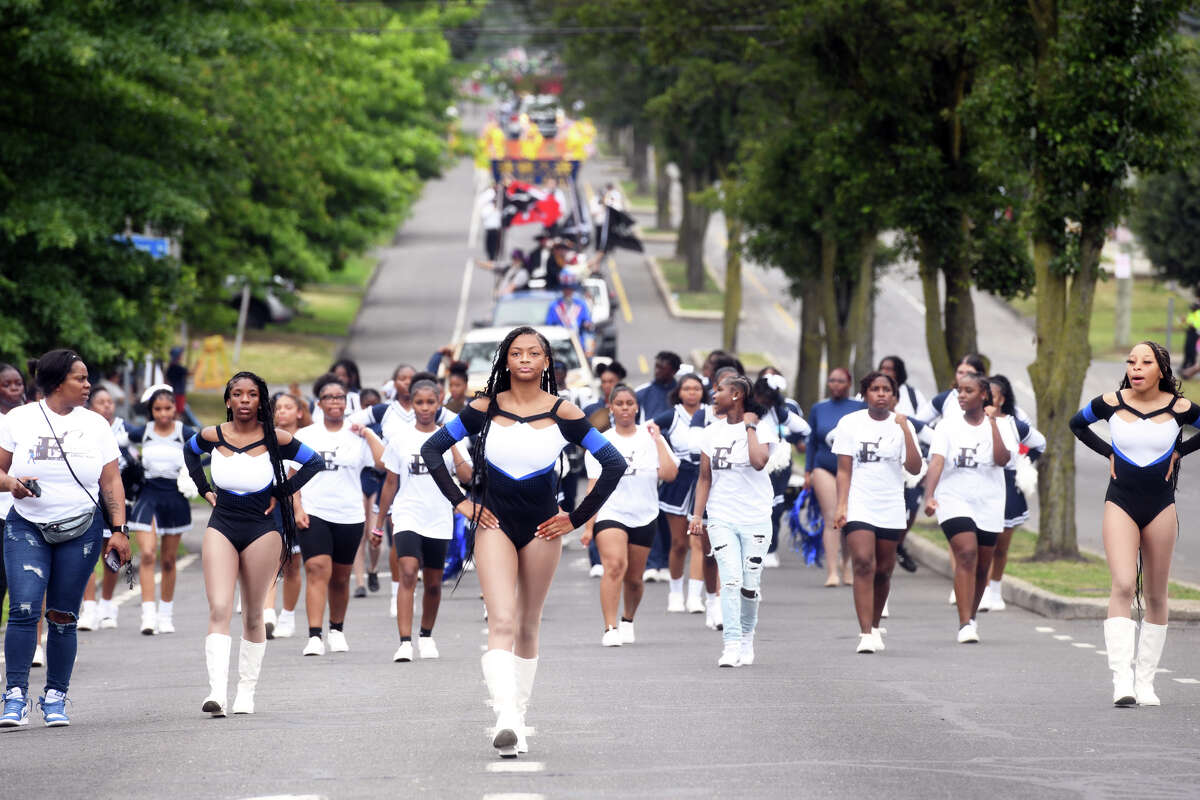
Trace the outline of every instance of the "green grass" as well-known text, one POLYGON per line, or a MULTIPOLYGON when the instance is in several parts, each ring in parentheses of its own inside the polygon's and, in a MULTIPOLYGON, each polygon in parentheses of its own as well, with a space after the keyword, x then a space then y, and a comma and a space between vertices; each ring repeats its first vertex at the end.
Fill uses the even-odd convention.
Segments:
POLYGON ((704 276, 704 290, 700 292, 687 292, 686 265, 681 259, 665 258, 657 261, 669 288, 675 295, 680 308, 688 310, 722 311, 724 302, 724 295, 705 269, 704 276))
POLYGON ((285 325, 269 329, 280 332, 339 337, 346 336, 359 310, 363 294, 361 289, 348 286, 322 285, 308 288, 299 293, 302 303, 297 315, 285 325))
MULTIPOLYGON (((1031 532, 1019 529, 1014 532, 1005 573, 1027 581, 1038 587, 1062 596, 1105 598, 1110 593, 1110 576, 1106 562, 1101 558, 1086 555, 1079 561, 1032 561, 1037 536, 1031 532)), ((927 523, 918 523, 912 528, 914 532, 943 549, 948 549, 945 537, 939 528, 927 523)), ((1200 600, 1200 592, 1171 582, 1169 586, 1169 596, 1175 599, 1200 600)))
MULTIPOLYGON (((1168 298, 1172 293, 1164 285, 1150 278, 1134 279, 1131 318, 1131 342, 1153 340, 1165 343, 1168 298)), ((1089 341, 1094 357, 1108 358, 1126 355, 1128 349, 1114 347, 1115 313, 1117 282, 1113 280, 1103 280, 1097 284, 1093 311, 1089 332, 1089 341)), ((1025 318, 1034 319, 1036 312, 1035 295, 1028 298, 1013 300, 1012 304, 1025 318)), ((1185 327, 1176 320, 1172 326, 1172 342, 1177 349, 1181 345, 1185 327)), ((1187 312, 1187 300, 1176 294, 1175 313, 1177 317, 1187 312)))
MULTIPOLYGON (((329 273, 327 285, 348 286, 360 288, 365 288, 379 260, 369 254, 352 256, 346 260, 342 270, 329 273)), ((380 246, 389 244, 395 234, 389 233, 380 238, 380 246)))
POLYGON ((247 332, 239 363, 234 369, 254 371, 270 385, 289 384, 293 382, 310 383, 325 372, 333 361, 338 342, 331 337, 296 333, 276 332, 269 330, 247 332))
POLYGON ((637 192, 637 185, 636 181, 630 180, 619 180, 621 190, 631 206, 646 207, 656 207, 656 198, 651 194, 643 194, 637 192))

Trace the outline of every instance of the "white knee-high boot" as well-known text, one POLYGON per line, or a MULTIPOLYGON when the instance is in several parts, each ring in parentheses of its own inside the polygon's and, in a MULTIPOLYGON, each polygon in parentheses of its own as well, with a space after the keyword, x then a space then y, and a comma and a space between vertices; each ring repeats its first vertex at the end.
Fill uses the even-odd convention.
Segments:
POLYGON ((1118 617, 1105 619, 1104 624, 1105 647, 1109 666, 1113 673, 1113 703, 1119 706, 1131 706, 1135 704, 1133 660, 1136 624, 1131 618, 1118 617))
POLYGON ((203 702, 202 711, 210 713, 215 717, 224 717, 226 713, 231 636, 226 634, 214 634, 206 635, 205 642, 206 664, 210 689, 209 694, 203 702))
POLYGON ((510 650, 490 649, 481 658, 481 665, 493 709, 496 714, 496 722, 493 734, 493 744, 502 758, 514 758, 517 754, 516 746, 521 725, 516 700, 517 695, 515 657, 510 650))
POLYGON ((516 676, 516 698, 520 724, 516 747, 518 753, 528 753, 526 717, 538 664, 538 658, 526 659, 514 656, 516 676))
POLYGON ((1135 697, 1139 705, 1160 706, 1160 701, 1153 689, 1153 682, 1165 643, 1167 625, 1159 625, 1143 621, 1137 647, 1135 681, 1135 697))
POLYGON ((254 696, 266 647, 265 641, 260 643, 251 642, 243 638, 240 643, 239 654, 239 680, 236 694, 232 709, 234 714, 254 714, 254 696))

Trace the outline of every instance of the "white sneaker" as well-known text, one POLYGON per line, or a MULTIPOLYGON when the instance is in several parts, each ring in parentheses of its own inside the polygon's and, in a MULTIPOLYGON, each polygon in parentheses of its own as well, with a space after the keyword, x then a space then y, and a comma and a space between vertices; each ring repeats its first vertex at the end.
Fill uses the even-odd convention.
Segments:
POLYGON ((740 658, 741 647, 739 643, 725 644, 717 663, 718 667, 737 667, 741 665, 740 658))
POLYGON ((1006 610, 1006 603, 1004 600, 1000 591, 993 592, 992 602, 990 610, 993 611, 1001 611, 1006 610))
MULTIPOLYGON (((719 594, 712 599, 712 617, 715 630, 723 630, 723 611, 719 594)), ((760 591, 760 603, 761 601, 761 589, 760 591)))
POLYGON ((668 606, 667 611, 670 613, 683 613, 686 611, 683 594, 680 592, 671 592, 668 597, 668 606))
POLYGON ((956 605, 956 597, 955 590, 952 588, 949 595, 948 602, 949 605, 956 605))
POLYGON ((885 604, 881 612, 881 618, 888 618, 890 615, 889 607, 890 597, 889 600, 885 601, 885 604))
POLYGON ((860 638, 856 649, 856 653, 863 654, 872 654, 876 652, 876 640, 874 635, 870 633, 860 633, 860 638))
POLYGON ((670 571, 669 568, 664 567, 657 571, 657 576, 658 582, 665 583, 669 583, 671 579, 670 571))
POLYGON ((157 632, 160 634, 171 634, 176 632, 173 622, 172 615, 159 613, 157 617, 157 632))
POLYGON ((99 629, 103 630, 108 629, 116 629, 118 625, 117 613, 118 615, 117 607, 113 606, 106 616, 101 616, 99 623, 99 629))
POLYGON ((84 601, 84 606, 77 620, 77 630, 82 631, 92 631, 97 628, 99 615, 97 604, 93 601, 84 601))
POLYGON ((330 629, 328 636, 328 648, 330 652, 348 652, 350 648, 343 632, 338 630, 330 629))
POLYGON ((603 564, 595 564, 590 567, 589 572, 589 578, 601 578, 604 574, 604 569, 603 564))
POLYGON ((38 643, 35 648, 35 650, 31 664, 31 667, 43 667, 46 661, 45 650, 42 644, 38 643))
POLYGON ((960 628, 957 635, 957 642, 962 644, 971 643, 979 643, 980 639, 978 633, 976 623, 972 620, 960 628))
POLYGON ((418 650, 420 657, 424 660, 430 660, 437 659, 441 656, 432 636, 418 636, 418 650))
POLYGON ((716 604, 711 600, 705 599, 705 609, 706 617, 705 624, 708 629, 713 630, 717 629, 714 615, 714 607, 716 604))
POLYGON ((687 598, 686 607, 686 611, 689 613, 704 613, 706 610, 704 599, 698 595, 692 595, 687 598))
POLYGON ((636 640, 635 638, 634 623, 621 620, 618 629, 619 631, 621 644, 633 644, 636 640))
POLYGON ((274 635, 275 638, 289 638, 293 636, 295 631, 295 623, 293 615, 288 615, 280 614, 275 626, 274 635))
POLYGON ((311 636, 302 651, 302 656, 320 656, 325 654, 325 645, 321 637, 317 636, 311 636))
POLYGON ((608 628, 603 634, 601 642, 602 646, 607 647, 614 647, 621 646, 622 642, 621 634, 619 628, 608 628))
POLYGON ((395 652, 393 656, 393 662, 411 662, 413 659, 413 647, 411 641, 406 642, 402 642, 399 647, 395 652))
POLYGON ((886 648, 882 637, 883 629, 879 628, 872 628, 872 635, 875 641, 875 649, 878 653, 884 651, 886 648))
POLYGON ((154 635, 157 631, 157 612, 144 610, 142 616, 140 630, 143 635, 154 635))
POLYGON ((272 608, 266 608, 263 613, 263 617, 266 634, 266 639, 274 639, 274 633, 277 623, 276 611, 272 608))
POLYGON ((659 571, 656 569, 646 569, 643 573, 643 583, 651 583, 659 581, 659 571))
POLYGON ((780 565, 780 560, 777 553, 768 552, 763 558, 762 565, 765 568, 778 568, 780 565))
POLYGON ((755 658, 755 653, 752 638, 743 638, 740 645, 739 660, 739 666, 748 666, 753 665, 755 658))

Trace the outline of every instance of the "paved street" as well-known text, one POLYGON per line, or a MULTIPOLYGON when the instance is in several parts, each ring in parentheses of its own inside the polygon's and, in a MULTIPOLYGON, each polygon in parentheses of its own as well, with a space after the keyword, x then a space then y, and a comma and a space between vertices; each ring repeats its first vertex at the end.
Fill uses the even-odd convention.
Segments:
MULTIPOLYGON (((510 763, 496 760, 485 733, 489 720, 478 660, 485 637, 476 580, 470 575, 445 600, 435 633, 443 658, 431 663, 392 664, 397 637, 384 592, 352 603, 346 629, 352 652, 303 659, 301 637, 269 643, 255 716, 213 720, 198 712, 206 687, 202 647, 207 613, 198 561, 181 572, 175 612, 178 634, 150 638, 137 633, 137 598, 124 604, 119 630, 81 634, 69 729, 0 731, 6 769, 4 796, 228 798, 292 795, 350 798, 410 795, 453 798, 1036 797, 1040 798, 1195 797, 1200 789, 1200 627, 1172 625, 1157 685, 1163 708, 1114 710, 1099 623, 1048 621, 1014 607, 982 617, 980 646, 957 646, 946 581, 925 570, 896 576, 886 653, 859 657, 849 589, 822 589, 823 575, 781 548, 784 565, 766 573, 755 666, 718 670, 719 638, 696 616, 666 614, 666 586, 650 585, 637 620, 637 645, 601 649, 597 582, 587 578, 583 552, 574 546, 566 551, 544 615, 541 666, 528 720, 536 729, 529 756, 510 763)), ((412 218, 388 250, 349 347, 369 383, 383 381, 398 361, 418 362, 449 339, 456 322, 464 264, 479 251, 466 245, 471 169, 464 164, 428 187, 412 218)), ((639 362, 665 346, 682 351, 715 343, 716 324, 670 322, 635 254, 620 254, 617 268, 631 302, 632 324, 621 320, 621 358, 638 378, 639 362)), ((918 322, 906 307, 887 340, 900 344, 923 388, 918 322)), ((467 296, 466 322, 485 311, 490 276, 479 271, 467 296)), ((795 347, 777 330, 773 348, 747 341, 745 350, 770 350, 788 370, 795 347)), ((904 307, 887 281, 880 311, 904 307)), ((1001 347, 988 332, 983 345, 995 358, 1001 347)), ((199 553, 199 534, 185 538, 189 552, 199 553)))

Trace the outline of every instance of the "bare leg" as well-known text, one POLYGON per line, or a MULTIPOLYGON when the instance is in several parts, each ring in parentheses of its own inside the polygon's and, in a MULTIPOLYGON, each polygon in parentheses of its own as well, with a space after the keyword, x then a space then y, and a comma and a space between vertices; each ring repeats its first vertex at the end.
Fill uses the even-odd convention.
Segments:
POLYGON ((1166 625, 1168 621, 1168 583, 1169 571, 1178 532, 1176 511, 1174 504, 1161 512, 1141 533, 1141 544, 1143 563, 1144 596, 1146 601, 1145 621, 1157 625, 1166 625))
POLYGON ((672 579, 678 579, 683 577, 684 565, 689 549, 689 536, 687 532, 687 520, 681 515, 667 514, 667 522, 671 536, 671 546, 669 554, 669 571, 672 579))
POLYGON ((427 567, 422 570, 423 584, 423 590, 421 628, 427 630, 432 630, 435 624, 440 605, 442 590, 442 584, 444 569, 440 567, 427 567))
POLYGON ((642 578, 643 572, 651 548, 630 544, 627 549, 627 560, 628 566, 624 580, 624 618, 632 620, 641 601, 644 593, 644 584, 642 578))
POLYGON ((978 546, 975 572, 973 600, 971 618, 976 617, 983 594, 987 586, 994 550, 994 546, 978 546))
POLYGON ((1102 535, 1106 557, 1110 571, 1111 585, 1108 616, 1130 618, 1132 604, 1136 590, 1137 558, 1141 535, 1136 525, 1128 515, 1112 502, 1106 502, 1102 523, 1102 535))
POLYGON ((878 628, 881 622, 883 609, 890 593, 890 585, 891 577, 895 567, 898 543, 877 538, 875 546, 875 564, 873 626, 878 628))
POLYGON ((107 601, 111 601, 113 597, 119 573, 111 571, 107 569, 102 570, 101 589, 101 598, 107 601))
POLYGON ((405 637, 411 637, 414 611, 414 599, 419 563, 417 558, 409 556, 403 556, 398 559, 400 574, 400 586, 397 598, 397 623, 399 635, 405 637))
MULTIPOLYGON (((301 560, 298 554, 293 554, 284 568, 282 607, 283 611, 295 611, 303 585, 301 574, 301 560)), ((272 602, 273 608, 274 593, 272 585, 269 590, 269 598, 272 602)))
POLYGON ((226 537, 214 529, 207 528, 202 541, 202 567, 206 594, 210 611, 208 633, 229 635, 239 571, 239 554, 226 537))
MULTIPOLYGON (((84 598, 85 601, 95 601, 96 597, 96 582, 95 575, 93 572, 89 577, 85 587, 84 598)), ((4 599, 1 596, 0 599, 4 599)))
POLYGON ((374 517, 373 510, 373 502, 371 497, 363 494, 363 501, 365 514, 364 531, 358 547, 352 567, 356 587, 361 588, 365 586, 365 568, 364 570, 366 544, 369 539, 374 517))
POLYGON ((487 613, 488 637, 488 649, 511 650, 514 644, 516 625, 518 555, 515 546, 501 530, 479 528, 477 532, 474 551, 478 577, 487 613))
POLYGON ((350 580, 352 565, 339 564, 333 563, 328 588, 329 617, 330 623, 344 623, 348 604, 350 580))
POLYGON ((1015 528, 1006 528, 1000 532, 992 558, 989 574, 992 581, 998 581, 1002 580, 1006 567, 1008 552, 1015 528))
POLYGON ((161 565, 161 579, 160 595, 163 602, 173 602, 177 574, 176 565, 182 534, 169 534, 162 537, 160 557, 161 565))
POLYGON ((266 641, 266 635, 263 612, 266 599, 279 565, 283 539, 278 533, 272 532, 259 537, 242 551, 240 561, 240 579, 244 595, 243 614, 243 639, 257 644, 266 641))
POLYGON ((155 531, 136 531, 140 554, 139 561, 139 578, 142 602, 155 602, 155 582, 154 577, 156 562, 157 538, 155 531))
POLYGON ((837 495, 836 477, 824 469, 816 468, 811 473, 812 487, 816 496, 824 521, 823 540, 826 560, 827 576, 825 586, 839 586, 841 581, 839 569, 842 560, 841 553, 841 530, 835 526, 836 517, 837 495))
MULTIPOLYGON (((698 580, 705 580, 705 536, 687 536, 690 557, 688 571, 689 579, 698 580)), ((681 517, 686 531, 687 520, 685 517, 681 517)))
MULTIPOLYGON (((305 595, 307 620, 310 629, 323 629, 325 609, 332 567, 331 556, 322 554, 311 557, 304 562, 304 569, 307 577, 305 595)), ((331 615, 330 622, 334 621, 331 615)))
POLYGON ((871 634, 875 604, 874 591, 876 569, 875 552, 876 537, 872 531, 860 529, 847 531, 846 539, 853 566, 853 595, 854 605, 861 633, 871 634))
POLYGON ((954 578, 955 595, 960 627, 970 621, 973 610, 973 604, 975 596, 975 581, 978 551, 975 531, 965 531, 954 535, 950 541, 950 548, 956 555, 954 578))
POLYGON ((599 532, 595 539, 604 570, 600 583, 600 593, 601 607, 606 629, 617 626, 621 587, 628 569, 628 537, 624 531, 616 528, 608 528, 599 532))
POLYGON ((526 659, 537 658, 539 650, 539 638, 542 610, 561 556, 562 537, 549 541, 536 538, 517 553, 519 561, 517 602, 514 652, 517 657, 526 659))

